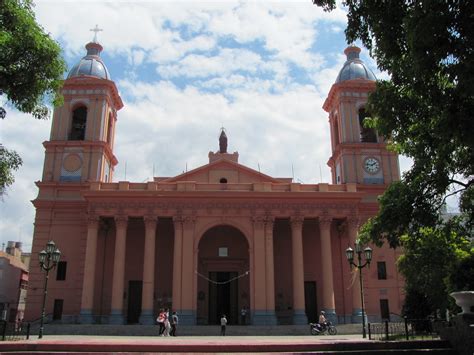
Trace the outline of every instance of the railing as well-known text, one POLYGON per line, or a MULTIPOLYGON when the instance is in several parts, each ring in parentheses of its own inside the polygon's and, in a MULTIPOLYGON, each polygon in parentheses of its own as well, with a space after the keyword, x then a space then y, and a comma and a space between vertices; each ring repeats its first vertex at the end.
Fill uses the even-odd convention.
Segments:
MULTIPOLYGON (((36 319, 29 322, 8 322, 0 319, 0 341, 10 340, 14 341, 17 340, 29 339, 31 333, 36 334, 41 321, 41 317, 36 319)), ((52 313, 45 315, 44 324, 50 323, 52 319, 52 313)))
POLYGON ((404 320, 399 322, 392 322, 386 321, 382 323, 368 323, 368 329, 369 339, 374 340, 386 340, 384 341, 405 339, 407 340, 417 338, 426 338, 424 337, 434 338, 438 337, 439 330, 447 326, 448 322, 441 320, 436 320, 432 318, 424 319, 412 319, 404 318, 404 320))
POLYGON ((30 323, 13 322, 9 322, 2 320, 0 323, 0 336, 2 341, 13 341, 27 339, 28 341, 30 334, 30 323))

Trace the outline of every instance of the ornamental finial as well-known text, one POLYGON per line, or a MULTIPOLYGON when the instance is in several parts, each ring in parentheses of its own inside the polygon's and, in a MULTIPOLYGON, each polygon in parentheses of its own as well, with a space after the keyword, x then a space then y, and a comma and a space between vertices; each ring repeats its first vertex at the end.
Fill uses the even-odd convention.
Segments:
POLYGON ((97 24, 96 24, 95 28, 89 30, 93 32, 94 32, 94 36, 93 41, 94 43, 98 43, 97 38, 97 33, 101 31, 103 31, 103 29, 100 29, 97 24))
POLYGON ((227 153, 227 137, 225 133, 225 129, 223 126, 221 129, 221 133, 219 139, 219 153, 227 153))

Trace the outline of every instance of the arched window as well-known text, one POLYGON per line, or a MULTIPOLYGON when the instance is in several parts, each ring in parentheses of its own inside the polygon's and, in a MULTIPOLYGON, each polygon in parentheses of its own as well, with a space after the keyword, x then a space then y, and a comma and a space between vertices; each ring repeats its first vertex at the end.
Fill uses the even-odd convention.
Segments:
POLYGON ((81 106, 73 110, 72 117, 72 121, 70 133, 69 140, 84 140, 85 136, 87 116, 87 109, 85 106, 81 106))
POLYGON ((364 108, 360 108, 362 109, 359 109, 359 114, 360 134, 360 138, 361 142, 377 143, 377 138, 375 130, 371 128, 364 127, 364 120, 367 116, 367 114, 364 108))
POLYGON ((220 181, 220 183, 226 184, 227 183, 227 179, 225 178, 221 178, 220 181))

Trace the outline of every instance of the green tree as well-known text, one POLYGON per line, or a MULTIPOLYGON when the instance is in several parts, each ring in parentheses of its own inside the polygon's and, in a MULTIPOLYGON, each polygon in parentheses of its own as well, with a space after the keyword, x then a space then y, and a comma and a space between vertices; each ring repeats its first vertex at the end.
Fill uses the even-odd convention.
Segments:
POLYGON ((4 194, 5 189, 14 182, 13 170, 18 170, 22 163, 20 156, 14 151, 9 151, 0 144, 0 197, 4 194))
POLYGON ((458 269, 457 264, 465 265, 465 260, 470 260, 474 254, 471 248, 471 244, 467 236, 467 232, 460 221, 453 219, 439 228, 427 227, 422 228, 414 235, 405 235, 400 239, 405 253, 398 259, 398 266, 406 281, 407 287, 407 296, 404 309, 405 314, 411 318, 423 318, 433 313, 438 309, 443 313, 452 302, 448 296, 454 289, 451 280, 458 269))
MULTIPOLYGON (((67 66, 62 58, 60 46, 44 32, 43 28, 36 23, 31 0, 2 0, 0 7, 0 95, 5 95, 8 103, 22 112, 32 114, 35 118, 44 119, 48 117, 48 109, 45 103, 49 101, 55 105, 60 104, 62 99, 60 94, 61 80, 67 66)), ((14 180, 12 170, 18 169, 22 162, 16 152, 5 150, 2 146, 0 185, 0 194, 4 193, 6 187, 12 184, 14 180)), ((4 118, 6 113, 5 108, 0 108, 0 117, 4 118)))
MULTIPOLYGON (((378 80, 375 92, 370 96, 367 109, 371 116, 366 124, 375 128, 383 135, 390 138, 390 148, 413 159, 413 167, 403 177, 402 181, 391 186, 380 200, 380 212, 362 230, 363 239, 369 239, 380 245, 386 239, 393 248, 399 245, 403 235, 416 235, 421 227, 434 225, 437 221, 440 208, 449 194, 460 194, 460 209, 467 217, 466 223, 473 226, 474 210, 474 118, 474 14, 472 2, 448 0, 404 1, 346 0, 342 2, 348 8, 348 26, 346 30, 346 37, 349 43, 359 39, 368 49, 377 62, 379 69, 390 73, 390 80, 378 80)), ((327 11, 335 8, 335 0, 312 0, 327 11)))
MULTIPOLYGON (((473 251, 464 244, 467 240, 461 226, 472 233, 474 222, 474 16, 472 1, 440 0, 406 1, 368 0, 342 0, 348 11, 348 26, 345 33, 348 43, 360 40, 377 62, 379 69, 390 74, 390 80, 377 81, 376 88, 369 98, 367 109, 370 116, 363 124, 375 128, 389 140, 389 148, 413 159, 413 167, 404 174, 401 181, 392 184, 381 197, 379 213, 361 228, 360 239, 380 245, 386 240, 391 247, 403 246, 404 254, 399 261, 399 267, 406 280, 406 294, 405 311, 412 317, 423 317, 437 309, 445 309, 450 301, 449 290, 465 288, 474 269, 459 273, 473 259, 473 251), (440 217, 441 208, 450 194, 458 194, 460 208, 464 219, 444 223, 440 217), (465 276, 455 278, 456 273, 465 276)), ((312 0, 329 12, 336 7, 335 0, 312 0)))

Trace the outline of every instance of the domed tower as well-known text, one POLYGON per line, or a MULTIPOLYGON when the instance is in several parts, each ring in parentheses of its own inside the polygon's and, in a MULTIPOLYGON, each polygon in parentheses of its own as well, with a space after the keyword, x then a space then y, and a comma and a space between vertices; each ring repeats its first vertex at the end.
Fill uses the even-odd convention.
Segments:
POLYGON ((117 118, 117 111, 124 107, 117 88, 100 56, 103 47, 95 40, 86 45, 87 54, 72 68, 64 82, 62 93, 64 97, 64 104, 54 109, 50 139, 44 143, 46 150, 42 182, 80 183, 95 181, 108 182, 112 181, 114 167, 118 162, 113 153, 115 126, 117 118))
POLYGON ((329 120, 331 132, 332 154, 328 162, 332 173, 333 184, 343 184, 348 183, 385 185, 400 179, 399 172, 398 155, 387 150, 386 143, 383 137, 377 134, 374 129, 364 127, 363 122, 366 116, 365 108, 370 92, 374 91, 376 78, 372 72, 359 57, 360 49, 352 44, 344 50, 347 59, 339 73, 322 107, 329 113, 329 120))

